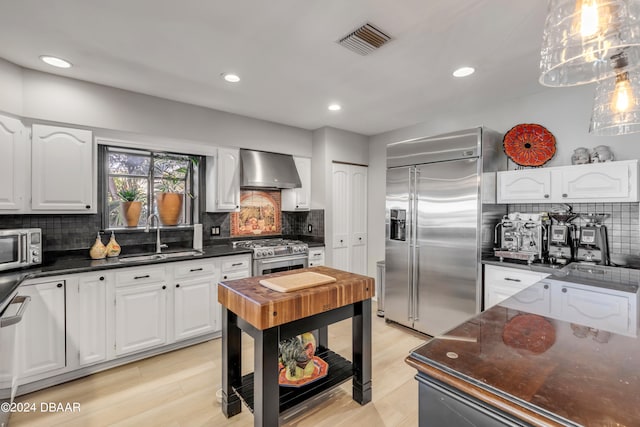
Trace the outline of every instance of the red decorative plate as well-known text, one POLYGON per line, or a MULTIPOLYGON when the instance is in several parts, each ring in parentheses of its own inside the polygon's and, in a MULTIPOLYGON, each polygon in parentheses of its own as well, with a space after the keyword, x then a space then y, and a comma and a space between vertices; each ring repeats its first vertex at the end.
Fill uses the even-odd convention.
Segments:
POLYGON ((508 157, 520 166, 542 166, 555 155, 556 149, 556 144, 555 137, 543 126, 536 124, 520 124, 515 126, 506 133, 503 139, 504 150, 508 157))
POLYGON ((301 379, 296 381, 290 381, 286 379, 285 373, 285 369, 286 368, 282 367, 279 374, 279 385, 285 387, 300 387, 308 384, 325 377, 328 373, 329 366, 327 362, 315 355, 312 360, 314 367, 314 372, 310 377, 301 379))

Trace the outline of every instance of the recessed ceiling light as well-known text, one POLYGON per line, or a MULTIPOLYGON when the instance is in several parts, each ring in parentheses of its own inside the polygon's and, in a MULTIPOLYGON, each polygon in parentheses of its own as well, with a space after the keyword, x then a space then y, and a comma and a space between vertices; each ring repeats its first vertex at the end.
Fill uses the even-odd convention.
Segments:
POLYGON ((71 63, 63 59, 51 56, 44 55, 39 57, 41 60, 49 65, 60 68, 69 68, 73 65, 71 63))
POLYGON ((342 109, 341 105, 335 103, 328 105, 328 110, 333 111, 338 111, 342 109))
POLYGON ((238 75, 231 73, 223 73, 222 76, 223 77, 225 81, 232 83, 236 83, 240 81, 240 77, 238 75))
POLYGON ((457 69, 453 72, 453 76, 458 77, 465 77, 470 75, 474 73, 475 69, 471 67, 462 67, 457 69))

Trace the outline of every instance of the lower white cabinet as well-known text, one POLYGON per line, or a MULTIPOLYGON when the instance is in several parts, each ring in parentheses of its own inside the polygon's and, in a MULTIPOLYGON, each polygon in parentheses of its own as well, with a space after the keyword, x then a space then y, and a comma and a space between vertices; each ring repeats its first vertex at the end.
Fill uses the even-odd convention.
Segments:
POLYGON ((31 297, 31 301, 22 321, 18 325, 18 353, 20 382, 26 382, 45 376, 52 375, 66 367, 65 329, 65 280, 53 280, 51 281, 31 281, 21 285, 20 294, 31 297))
POLYGON ((484 265, 484 306, 486 310, 492 306, 500 303, 548 276, 548 274, 524 270, 508 267, 489 265, 484 265))
POLYGON ((179 262, 173 264, 174 285, 173 321, 174 329, 174 337, 176 341, 220 330, 219 309, 217 301, 217 285, 220 275, 220 266, 217 260, 210 258, 205 260, 179 262))
POLYGON ((321 266, 325 266, 325 252, 324 247, 314 247, 309 249, 309 254, 308 252, 309 262, 309 267, 321 266))
POLYGON ((165 282, 158 282, 147 284, 126 286, 121 288, 117 288, 115 294, 116 308, 115 319, 116 323, 115 332, 115 351, 118 356, 143 350, 165 344, 167 340, 167 286, 165 282))
POLYGON ((77 348, 79 365, 84 366, 106 361, 108 353, 107 348, 107 293, 109 280, 108 273, 104 272, 86 273, 78 275, 76 301, 74 306, 77 310, 77 317, 75 321, 77 328, 76 336, 73 342, 77 348))

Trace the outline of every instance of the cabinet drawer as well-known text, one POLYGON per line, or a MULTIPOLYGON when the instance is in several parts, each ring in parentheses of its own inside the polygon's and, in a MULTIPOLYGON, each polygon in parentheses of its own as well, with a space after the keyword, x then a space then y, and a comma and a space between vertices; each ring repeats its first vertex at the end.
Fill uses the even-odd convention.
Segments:
POLYGON ((151 283, 165 280, 165 270, 164 266, 157 266, 153 267, 146 267, 122 269, 116 273, 116 287, 149 283, 151 283))
POLYGON ((184 262, 174 263, 174 278, 178 279, 192 277, 196 277, 210 275, 214 275, 216 271, 214 258, 204 260, 188 261, 184 262))
POLYGON ((246 270, 242 270, 240 271, 222 273, 221 279, 224 280, 232 280, 244 278, 251 277, 251 274, 246 270))
POLYGON ((523 289, 534 283, 538 282, 549 275, 545 273, 535 272, 506 267, 501 267, 490 265, 485 265, 485 283, 509 285, 519 290, 523 289))
POLYGON ((222 273, 230 273, 235 272, 239 270, 246 270, 251 271, 251 260, 249 256, 244 256, 240 257, 227 258, 229 257, 222 258, 221 269, 222 273))

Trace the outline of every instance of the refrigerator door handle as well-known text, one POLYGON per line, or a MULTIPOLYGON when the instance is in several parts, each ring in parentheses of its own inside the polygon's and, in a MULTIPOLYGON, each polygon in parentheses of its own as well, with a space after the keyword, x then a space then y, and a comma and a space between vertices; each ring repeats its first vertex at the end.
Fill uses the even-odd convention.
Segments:
POLYGON ((419 280, 418 282, 419 264, 419 247, 417 243, 417 239, 418 235, 417 231, 418 227, 418 208, 419 201, 417 195, 417 191, 419 179, 419 171, 416 167, 413 172, 412 187, 412 194, 411 207, 412 211, 411 224, 412 228, 411 233, 412 250, 411 259, 412 267, 410 297, 411 302, 410 305, 411 314, 414 322, 418 321, 418 308, 417 299, 419 280))
POLYGON ((419 253, 420 245, 414 245, 414 257, 416 264, 416 268, 414 268, 413 273, 414 273, 412 278, 413 286, 412 300, 413 302, 413 320, 417 322, 419 319, 419 302, 418 298, 419 270, 420 270, 417 266, 417 259, 419 259, 419 253))

